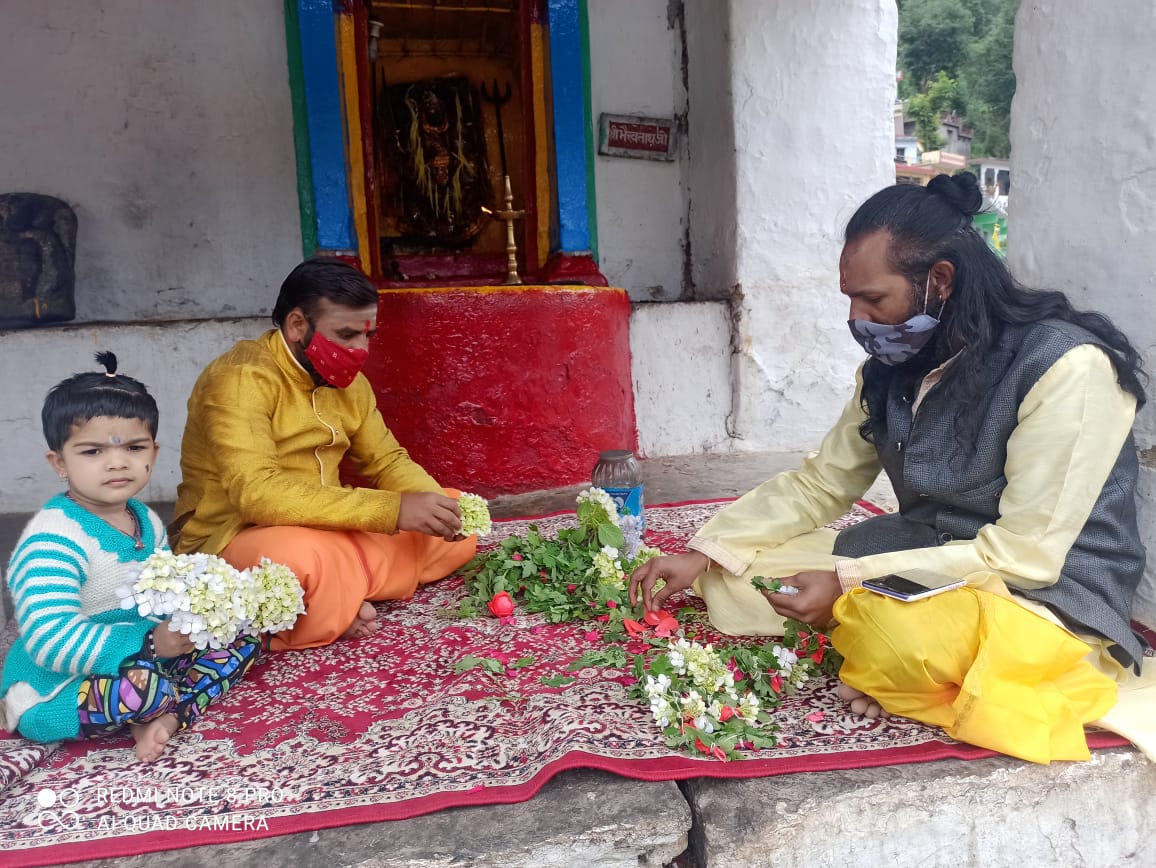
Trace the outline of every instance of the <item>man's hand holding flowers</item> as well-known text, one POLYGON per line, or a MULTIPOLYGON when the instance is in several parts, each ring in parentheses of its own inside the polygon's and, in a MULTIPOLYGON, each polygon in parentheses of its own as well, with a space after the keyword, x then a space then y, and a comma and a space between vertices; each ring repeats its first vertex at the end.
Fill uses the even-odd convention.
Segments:
POLYGON ((658 612, 669 597, 676 593, 689 589, 697 577, 709 568, 710 562, 707 556, 694 550, 683 554, 656 557, 636 569, 630 576, 629 595, 631 605, 638 605, 640 594, 645 610, 658 612), (661 579, 666 582, 660 590, 655 591, 656 583, 661 579))
POLYGON ((798 587, 798 593, 793 595, 763 592, 776 612, 784 617, 794 619, 821 629, 826 627, 832 620, 832 607, 842 591, 837 575, 834 571, 807 571, 780 580, 783 587, 798 587))
POLYGON ((402 494, 397 523, 398 530, 413 531, 442 538, 449 542, 461 539, 461 525, 460 508, 456 499, 433 492, 414 492, 402 494))

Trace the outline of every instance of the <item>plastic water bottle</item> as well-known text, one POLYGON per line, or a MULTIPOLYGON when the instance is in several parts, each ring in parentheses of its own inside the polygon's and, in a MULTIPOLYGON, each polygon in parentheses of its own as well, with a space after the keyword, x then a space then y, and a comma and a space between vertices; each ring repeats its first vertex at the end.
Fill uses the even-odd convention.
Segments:
POLYGON ((604 490, 616 502, 620 516, 635 515, 641 519, 641 530, 645 529, 643 484, 641 466, 631 450, 610 450, 601 452, 590 477, 593 485, 604 490))

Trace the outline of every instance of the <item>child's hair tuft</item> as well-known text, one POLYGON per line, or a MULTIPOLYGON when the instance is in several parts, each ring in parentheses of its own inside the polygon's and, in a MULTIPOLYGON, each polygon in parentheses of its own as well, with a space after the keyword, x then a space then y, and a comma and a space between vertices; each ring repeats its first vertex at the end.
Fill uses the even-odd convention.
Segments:
POLYGON ((116 356, 112 351, 105 350, 99 351, 95 354, 96 361, 106 369, 107 375, 112 376, 117 374, 118 361, 116 356))
POLYGON ((116 355, 108 350, 96 353, 96 360, 105 368, 105 372, 78 373, 56 385, 49 391, 42 409, 42 425, 46 441, 51 451, 60 451, 75 425, 81 425, 94 418, 103 417, 138 419, 146 423, 151 435, 155 440, 159 421, 159 412, 155 401, 144 385, 135 379, 116 372, 118 365, 116 355))

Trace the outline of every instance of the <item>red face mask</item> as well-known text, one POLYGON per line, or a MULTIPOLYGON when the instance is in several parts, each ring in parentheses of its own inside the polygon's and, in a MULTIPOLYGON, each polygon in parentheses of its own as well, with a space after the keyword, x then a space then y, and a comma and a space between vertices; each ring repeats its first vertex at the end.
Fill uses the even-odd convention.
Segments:
POLYGON ((305 350, 305 355, 319 376, 331 385, 340 388, 346 388, 351 384, 367 362, 368 350, 341 346, 333 342, 315 330, 305 350))

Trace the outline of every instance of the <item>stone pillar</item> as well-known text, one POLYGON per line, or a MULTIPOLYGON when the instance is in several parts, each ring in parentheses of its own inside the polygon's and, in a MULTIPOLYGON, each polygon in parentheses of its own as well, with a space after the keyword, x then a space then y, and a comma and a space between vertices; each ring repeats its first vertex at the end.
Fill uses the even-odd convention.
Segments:
MULTIPOLYGON (((894 181, 893 101, 898 16, 894 0, 841 0, 835 3, 800 3, 795 0, 729 0, 730 95, 734 149, 733 203, 734 219, 734 404, 729 427, 746 447, 794 450, 814 448, 851 395, 853 371, 863 357, 846 328, 847 306, 839 293, 837 264, 845 222, 866 197, 894 181)), ((701 104, 691 84, 690 111, 693 117, 701 104)), ((711 59, 690 57, 691 68, 711 59)), ((691 131, 692 172, 696 141, 691 131)), ((698 211, 692 196, 692 225, 698 211)))
MULTIPOLYGON (((1065 290, 1076 305, 1102 311, 1113 319, 1145 356, 1148 371, 1156 374, 1156 242, 1156 101, 1156 9, 1150 0, 1115 0, 1111 3, 1094 3, 1089 0, 1052 0, 1020 4, 1016 23, 1014 58, 1017 85, 1012 114, 1012 187, 1009 199, 1009 265, 1025 284, 1065 290)), ((1148 386, 1149 403, 1139 416, 1136 430, 1142 465, 1140 508, 1141 528, 1149 554, 1147 575, 1134 615, 1152 626, 1156 619, 1156 381, 1148 386)))

